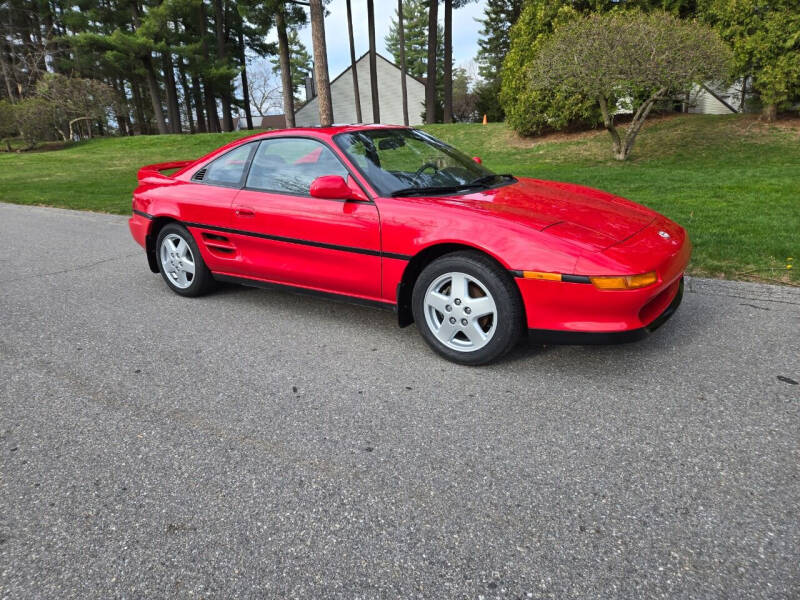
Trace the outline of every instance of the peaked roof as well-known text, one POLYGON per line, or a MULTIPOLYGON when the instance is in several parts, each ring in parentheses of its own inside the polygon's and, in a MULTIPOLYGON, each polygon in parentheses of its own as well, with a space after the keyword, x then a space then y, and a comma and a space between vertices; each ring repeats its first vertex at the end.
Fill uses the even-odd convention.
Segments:
MULTIPOLYGON (((352 70, 352 65, 348 65, 340 74, 330 81, 330 85, 352 70)), ((398 65, 381 54, 376 52, 376 56, 388 63, 399 71, 401 70, 398 65)), ((407 77, 425 85, 425 80, 412 75, 410 73, 406 72, 407 77)), ((369 50, 356 59, 355 64, 357 64, 369 55, 369 50)))

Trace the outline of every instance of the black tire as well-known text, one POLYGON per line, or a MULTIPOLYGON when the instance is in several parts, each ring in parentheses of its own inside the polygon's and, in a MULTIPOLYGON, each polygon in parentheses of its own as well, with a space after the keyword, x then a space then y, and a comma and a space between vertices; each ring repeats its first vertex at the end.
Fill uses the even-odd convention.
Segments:
MULTIPOLYGON (((442 256, 425 267, 416 280, 412 295, 412 309, 415 321, 422 337, 436 352, 451 361, 467 365, 483 365, 500 358, 517 344, 524 329, 524 309, 518 289, 509 273, 488 256, 476 251, 460 251, 442 256), (492 333, 485 345, 472 350, 468 348, 454 349, 441 341, 426 318, 425 298, 430 287, 448 275, 462 273, 474 280, 486 289, 494 302, 496 310, 490 321, 480 325, 492 333)), ((445 308, 451 312, 444 318, 457 317, 471 317, 458 311, 466 311, 470 300, 466 298, 456 307, 449 304, 445 308)), ((456 333, 450 344, 469 343, 464 333, 456 333), (462 335, 464 342, 459 342, 457 337, 462 335)), ((431 318, 437 320, 446 313, 436 311, 431 318)), ((485 293, 480 288, 467 287, 481 294, 485 293)), ((474 292, 468 290, 467 297, 474 292)), ((467 286, 475 286, 474 281, 467 286)), ((456 318, 456 328, 460 319, 456 318)))
MULTIPOLYGON (((169 223, 160 230, 155 247, 156 259, 160 273, 169 288, 180 296, 193 297, 200 296, 207 293, 214 288, 216 283, 204 262, 194 239, 185 227, 177 223, 169 223), (165 263, 165 258, 163 250, 164 241, 169 237, 173 241, 176 236, 185 241, 189 248, 194 265, 194 272, 190 278, 187 272, 186 277, 189 285, 184 287, 169 274, 174 271, 169 262, 165 263)), ((170 257, 166 257, 167 262, 170 257)))

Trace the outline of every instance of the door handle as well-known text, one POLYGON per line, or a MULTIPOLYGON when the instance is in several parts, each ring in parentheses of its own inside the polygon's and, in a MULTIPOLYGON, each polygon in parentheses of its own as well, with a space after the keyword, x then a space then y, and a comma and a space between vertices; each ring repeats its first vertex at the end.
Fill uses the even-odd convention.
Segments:
POLYGON ((236 216, 247 217, 252 217, 256 215, 254 209, 247 207, 240 207, 235 210, 236 216))

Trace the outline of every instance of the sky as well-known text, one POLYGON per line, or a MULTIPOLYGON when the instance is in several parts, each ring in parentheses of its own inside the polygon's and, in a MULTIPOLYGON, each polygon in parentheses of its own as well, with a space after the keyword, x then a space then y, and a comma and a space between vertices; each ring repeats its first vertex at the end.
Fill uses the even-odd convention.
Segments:
MULTIPOLYGON (((332 0, 327 6, 328 15, 325 20, 329 73, 331 80, 349 66, 349 44, 347 30, 346 0, 332 0)), ((462 65, 474 59, 478 48, 477 43, 481 24, 474 20, 483 16, 486 0, 479 0, 453 12, 453 55, 455 65, 462 65)), ((388 33, 397 5, 396 0, 374 0, 375 11, 376 51, 392 61, 392 56, 386 51, 384 38, 388 33)), ((351 0, 356 58, 368 51, 368 37, 366 0, 351 0)), ((310 52, 312 51, 311 32, 309 25, 299 31, 300 39, 310 52)), ((443 6, 439 7, 439 21, 443 24, 443 6)))

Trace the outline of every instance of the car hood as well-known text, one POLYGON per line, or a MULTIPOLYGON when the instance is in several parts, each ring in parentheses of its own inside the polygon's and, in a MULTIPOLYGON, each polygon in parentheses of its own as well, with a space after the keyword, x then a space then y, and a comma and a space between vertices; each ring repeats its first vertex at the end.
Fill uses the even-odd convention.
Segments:
POLYGON ((450 196, 441 200, 482 211, 549 233, 592 251, 601 250, 627 239, 643 229, 658 216, 654 211, 603 191, 572 184, 532 179, 520 178, 516 183, 460 196, 450 196))

